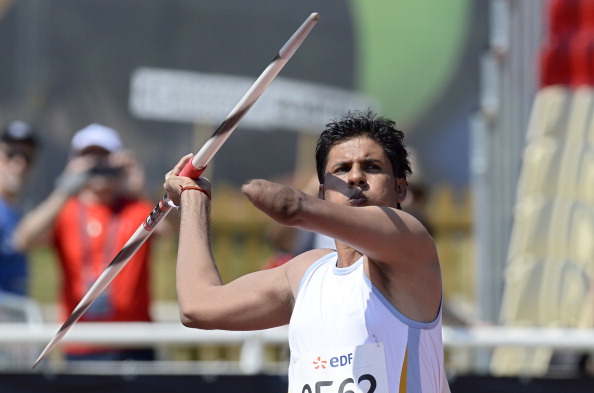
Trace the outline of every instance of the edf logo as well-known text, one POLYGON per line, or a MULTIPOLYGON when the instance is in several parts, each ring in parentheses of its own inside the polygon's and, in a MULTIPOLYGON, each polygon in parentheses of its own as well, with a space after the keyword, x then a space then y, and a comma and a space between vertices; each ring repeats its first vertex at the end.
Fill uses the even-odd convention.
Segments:
POLYGON ((313 362, 315 370, 320 368, 325 369, 327 364, 331 367, 335 368, 344 366, 352 364, 353 358, 353 354, 349 353, 348 355, 342 355, 330 358, 328 362, 323 360, 319 357, 313 362))

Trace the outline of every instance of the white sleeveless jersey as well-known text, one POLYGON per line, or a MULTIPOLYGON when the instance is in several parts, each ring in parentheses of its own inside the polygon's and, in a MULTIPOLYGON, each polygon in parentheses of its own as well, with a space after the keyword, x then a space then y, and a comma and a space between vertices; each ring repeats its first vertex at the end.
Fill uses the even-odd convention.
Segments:
POLYGON ((291 352, 291 359, 289 367, 289 393, 397 393, 441 393, 444 381, 441 311, 434 322, 422 323, 407 319, 387 300, 371 282, 364 271, 362 258, 349 268, 336 268, 337 256, 335 251, 315 262, 307 271, 301 281, 289 327, 289 341, 291 352))

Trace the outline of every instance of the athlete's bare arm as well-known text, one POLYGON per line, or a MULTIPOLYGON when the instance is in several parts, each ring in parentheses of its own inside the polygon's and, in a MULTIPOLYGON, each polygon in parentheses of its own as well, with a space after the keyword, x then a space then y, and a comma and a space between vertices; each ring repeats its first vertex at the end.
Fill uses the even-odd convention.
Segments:
MULTIPOLYGON (((379 206, 352 207, 318 199, 291 187, 262 180, 254 180, 245 185, 242 190, 252 203, 279 223, 325 234, 339 240, 339 258, 354 259, 364 254, 374 262, 367 264, 367 272, 373 282, 396 307, 408 317, 419 321, 428 322, 435 318, 441 299, 441 275, 434 243, 423 226, 413 217, 394 208, 379 206)), ((288 273, 292 265, 309 266, 315 259, 309 254, 278 269, 251 274, 226 285, 222 284, 210 251, 208 220, 208 199, 202 192, 186 191, 180 197, 179 186, 194 185, 193 180, 172 175, 166 183, 166 190, 175 203, 182 206, 181 232, 178 259, 178 293, 184 321, 188 326, 224 329, 258 329, 286 324, 290 317, 295 288, 290 285, 293 275, 288 273)), ((183 158, 172 174, 178 174, 188 158, 183 158)), ((199 179, 197 183, 203 187, 210 187, 205 179, 199 179)), ((294 281, 300 280, 298 273, 294 281)))
POLYGON ((292 187, 263 180, 254 180, 244 186, 242 190, 254 205, 281 224, 293 226, 331 236, 338 241, 339 263, 341 258, 349 259, 351 264, 363 254, 373 261, 367 265, 367 273, 372 281, 392 303, 405 315, 417 321, 428 322, 435 318, 439 309, 441 298, 441 273, 435 245, 427 231, 417 219, 398 209, 382 206, 368 206, 354 207, 331 202, 310 196, 292 187))
POLYGON ((252 180, 241 189, 254 205, 279 223, 325 234, 347 244, 356 250, 376 261, 393 264, 406 264, 410 259, 424 261, 436 258, 435 248, 432 240, 427 231, 419 221, 409 214, 391 207, 375 206, 352 207, 330 202, 308 195, 293 187, 264 180, 252 180))
POLYGON ((177 176, 189 157, 184 157, 166 178, 165 189, 174 202, 181 207, 180 233, 176 273, 177 291, 182 323, 189 327, 206 329, 243 330, 263 329, 287 324, 291 316, 294 300, 302 276, 309 265, 329 251, 314 250, 301 255, 277 268, 255 272, 241 277, 227 284, 223 284, 211 253, 209 219, 210 202, 205 194, 196 190, 180 191, 180 185, 185 187, 197 185, 206 190, 210 190, 210 185, 206 179, 201 178, 195 184, 191 179, 177 176))

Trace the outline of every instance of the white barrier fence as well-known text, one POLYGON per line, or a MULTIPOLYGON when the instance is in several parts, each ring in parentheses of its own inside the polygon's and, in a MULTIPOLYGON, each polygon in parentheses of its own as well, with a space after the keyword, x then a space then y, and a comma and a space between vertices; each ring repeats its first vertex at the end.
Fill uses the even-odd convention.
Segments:
MULTIPOLYGON (((211 362, 189 362, 173 361, 135 362, 144 364, 131 366, 129 362, 124 366, 103 362, 85 362, 74 367, 50 358, 44 361, 39 370, 68 371, 79 371, 99 373, 175 373, 190 372, 200 374, 227 374, 286 373, 286 361, 280 361, 272 364, 265 359, 265 347, 270 346, 287 346, 287 327, 248 332, 206 331, 186 328, 176 322, 156 322, 152 323, 79 323, 63 339, 64 343, 89 343, 110 346, 182 346, 217 345, 239 345, 241 348, 238 362, 215 361, 211 362)), ((548 348, 566 352, 594 352, 594 330, 553 328, 519 328, 485 327, 461 328, 443 327, 444 346, 446 350, 458 351, 488 350, 498 347, 548 348)), ((36 348, 37 355, 58 330, 60 324, 0 323, 0 347, 27 348, 27 353, 32 354, 31 348, 36 348)), ((0 362, 0 369, 18 368, 24 370, 29 369, 35 359, 30 357, 11 363, 7 357, 4 362, 0 362)), ((55 351, 59 353, 59 346, 55 351)))
MULTIPOLYGON (((111 323, 78 323, 64 338, 63 343, 88 343, 115 346, 139 346, 154 345, 233 344, 257 341, 263 344, 287 344, 287 327, 256 331, 238 332, 230 331, 190 329, 176 322, 124 323, 111 323)), ((488 327, 456 328, 443 326, 444 347, 449 348, 492 348, 502 346, 525 347, 545 347, 555 349, 585 351, 594 350, 594 329, 552 328, 528 328, 488 327)), ((46 345, 62 325, 54 323, 48 323, 41 325, 34 325, 22 323, 0 324, 0 344, 29 344, 46 345)))

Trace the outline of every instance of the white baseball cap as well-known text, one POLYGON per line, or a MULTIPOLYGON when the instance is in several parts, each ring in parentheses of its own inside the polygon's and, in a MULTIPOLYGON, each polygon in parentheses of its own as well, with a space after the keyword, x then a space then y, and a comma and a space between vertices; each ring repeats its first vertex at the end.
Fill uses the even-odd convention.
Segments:
POLYGON ((117 132, 113 129, 99 124, 93 123, 76 132, 71 141, 71 154, 78 154, 85 149, 92 146, 97 146, 103 148, 111 153, 121 149, 123 146, 122 142, 117 132))

